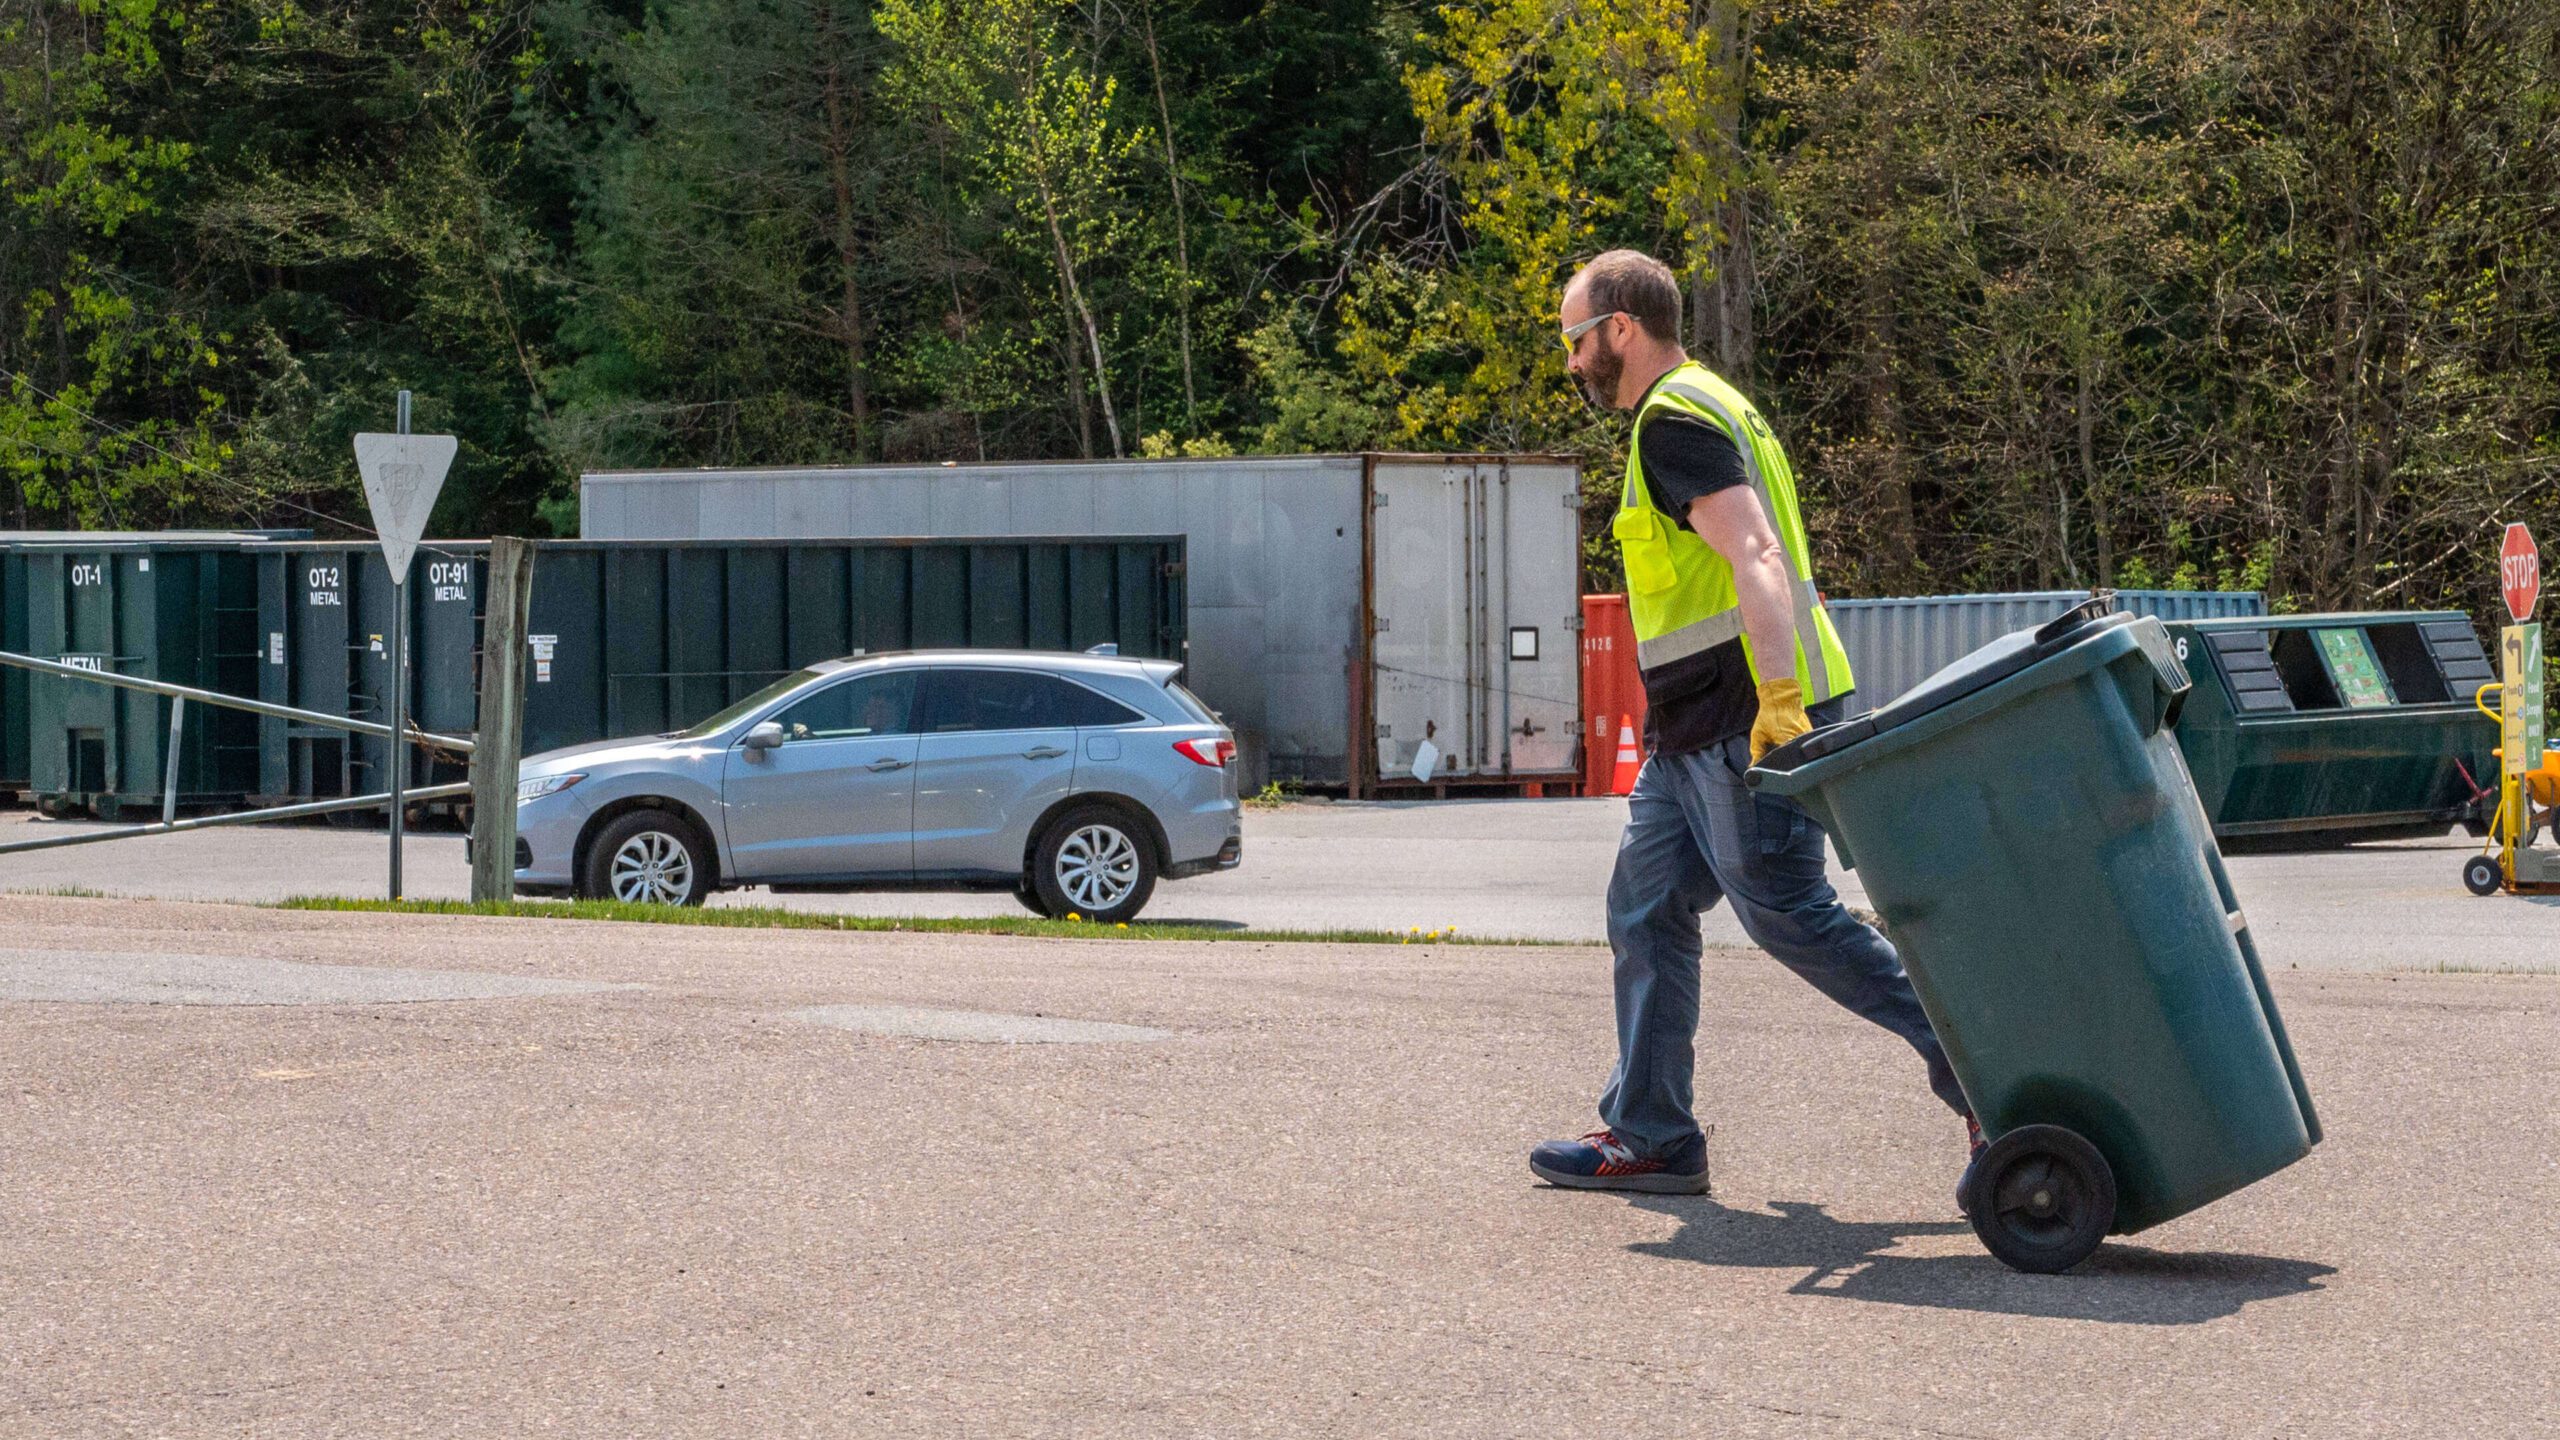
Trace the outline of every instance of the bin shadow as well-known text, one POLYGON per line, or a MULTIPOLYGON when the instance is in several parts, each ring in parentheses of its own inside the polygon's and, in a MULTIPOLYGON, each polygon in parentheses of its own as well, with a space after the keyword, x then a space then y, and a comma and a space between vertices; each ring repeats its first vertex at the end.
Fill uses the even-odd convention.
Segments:
POLYGON ((1675 1217, 1682 1228, 1667 1240, 1629 1246, 1634 1253, 1708 1265, 1805 1271, 1788 1292, 1919 1307, 2135 1325, 2192 1325, 2233 1315, 2250 1303, 2314 1292, 2335 1267, 2312 1262, 2228 1253, 2172 1253, 2111 1241, 2067 1276, 2014 1273, 1984 1251, 1943 1257, 1884 1254, 1904 1239, 1972 1233, 1962 1219, 1871 1223, 1838 1221, 1816 1202, 1772 1201, 1772 1213, 1732 1208, 1705 1197, 1646 1196, 1632 1201, 1635 1207, 1675 1217))

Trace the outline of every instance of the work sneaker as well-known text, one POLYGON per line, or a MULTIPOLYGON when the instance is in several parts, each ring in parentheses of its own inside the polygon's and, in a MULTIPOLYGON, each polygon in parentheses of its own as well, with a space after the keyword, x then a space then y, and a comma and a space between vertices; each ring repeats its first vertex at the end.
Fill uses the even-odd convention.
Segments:
POLYGON ((1534 1147, 1529 1162, 1532 1173, 1551 1184, 1568 1188, 1671 1194, 1702 1194, 1709 1189, 1704 1138, 1690 1140, 1665 1157, 1642 1157, 1610 1130, 1604 1129, 1571 1141, 1546 1141, 1534 1147))

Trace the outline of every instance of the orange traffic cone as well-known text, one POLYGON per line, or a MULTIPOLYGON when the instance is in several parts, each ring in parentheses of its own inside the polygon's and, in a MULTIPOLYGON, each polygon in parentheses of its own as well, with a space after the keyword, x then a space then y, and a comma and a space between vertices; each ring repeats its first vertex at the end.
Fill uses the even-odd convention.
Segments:
POLYGON ((1622 715, 1611 793, 1618 796, 1625 796, 1632 793, 1642 762, 1637 738, 1633 728, 1631 715, 1622 715))

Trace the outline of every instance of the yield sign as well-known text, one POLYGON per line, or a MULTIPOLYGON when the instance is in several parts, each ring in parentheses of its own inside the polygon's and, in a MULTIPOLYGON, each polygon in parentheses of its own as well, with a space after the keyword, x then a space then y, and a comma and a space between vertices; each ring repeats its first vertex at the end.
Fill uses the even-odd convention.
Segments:
POLYGON ((2538 550, 2525 523, 2512 523, 2507 526, 2501 552, 2500 575, 2502 594, 2514 622, 2521 625, 2528 620, 2538 599, 2539 581, 2538 550))
POLYGON ((374 524, 395 585, 405 583, 415 547, 421 536, 459 444, 452 435, 360 433, 354 437, 354 448, 374 524))

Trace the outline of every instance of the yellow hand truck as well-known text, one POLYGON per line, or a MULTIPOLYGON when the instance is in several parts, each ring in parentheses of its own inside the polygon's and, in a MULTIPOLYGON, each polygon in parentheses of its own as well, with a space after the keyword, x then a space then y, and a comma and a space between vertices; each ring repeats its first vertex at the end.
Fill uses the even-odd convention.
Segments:
MULTIPOLYGON (((2508 769, 2502 744, 2496 756, 2499 770, 2499 799, 2482 853, 2464 862, 2463 882, 2474 895, 2560 893, 2560 851, 2535 848, 2535 841, 2552 829, 2556 810, 2560 810, 2560 750, 2545 749, 2538 766, 2518 775, 2508 769)), ((2503 693, 2504 683, 2492 681, 2475 694, 2475 706, 2495 722, 2503 718, 2491 701, 2493 693, 2503 693)))

